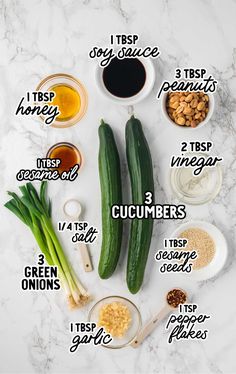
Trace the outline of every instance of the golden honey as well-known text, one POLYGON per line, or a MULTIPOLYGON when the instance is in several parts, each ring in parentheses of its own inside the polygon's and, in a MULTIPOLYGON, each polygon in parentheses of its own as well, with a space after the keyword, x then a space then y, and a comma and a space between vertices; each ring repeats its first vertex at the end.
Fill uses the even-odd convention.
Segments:
POLYGON ((79 112, 81 108, 81 99, 79 93, 71 86, 64 84, 58 84, 51 87, 50 87, 49 91, 53 91, 56 95, 50 104, 53 105, 57 105, 60 112, 60 115, 57 116, 57 121, 67 121, 75 117, 79 112))

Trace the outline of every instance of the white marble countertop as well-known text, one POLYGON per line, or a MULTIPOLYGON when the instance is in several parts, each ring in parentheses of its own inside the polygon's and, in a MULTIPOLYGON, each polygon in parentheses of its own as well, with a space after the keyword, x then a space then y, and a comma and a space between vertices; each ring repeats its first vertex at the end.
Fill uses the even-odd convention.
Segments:
MULTIPOLYGON (((236 373, 235 349, 236 305, 235 299, 236 269, 235 251, 236 203, 236 133, 235 129, 236 111, 236 54, 235 33, 236 1, 164 0, 135 1, 127 0, 57 0, 2 0, 0 8, 0 113, 1 117, 0 136, 1 193, 0 202, 1 219, 0 232, 1 247, 0 258, 0 373, 152 373, 171 374, 236 373), (104 100, 97 91, 94 78, 95 61, 90 61, 87 56, 91 46, 106 43, 110 33, 139 33, 142 45, 159 45, 162 57, 155 62, 157 77, 155 87, 147 99, 133 108, 136 116, 142 120, 152 153, 155 170, 156 199, 160 203, 176 202, 169 190, 168 167, 170 156, 179 151, 180 142, 184 140, 212 140, 215 146, 213 151, 224 157, 224 173, 222 190, 213 202, 203 206, 193 207, 187 206, 187 219, 202 219, 214 223, 226 236, 229 247, 229 256, 227 264, 217 278, 201 283, 179 283, 193 295, 192 300, 198 304, 200 312, 212 315, 208 325, 210 332, 207 341, 190 341, 167 344, 167 335, 162 324, 138 350, 130 348, 114 351, 100 347, 82 346, 74 356, 68 353, 71 336, 68 331, 68 321, 86 320, 89 307, 84 309, 71 312, 66 307, 63 293, 21 291, 20 282, 25 264, 35 264, 38 252, 32 237, 25 227, 2 206, 7 199, 6 190, 16 190, 17 184, 15 174, 21 168, 34 167, 36 158, 44 155, 50 145, 62 140, 72 141, 81 149, 85 157, 85 166, 75 182, 50 182, 49 193, 53 199, 56 219, 63 219, 62 205, 67 197, 78 197, 86 208, 85 216, 90 223, 101 229, 100 210, 100 195, 97 162, 98 144, 97 131, 100 119, 104 118, 114 128, 122 155, 122 168, 125 179, 127 175, 124 154, 124 127, 129 116, 127 107, 117 106, 104 100), (160 104, 154 98, 162 79, 172 77, 175 67, 206 67, 219 81, 215 113, 210 123, 203 128, 186 135, 168 125, 161 115, 160 104), (43 130, 38 119, 13 117, 16 105, 25 91, 34 89, 42 78, 57 72, 68 73, 80 79, 86 86, 89 96, 89 105, 87 114, 79 124, 69 129, 53 129, 43 130)), ((125 259, 121 260, 115 275, 107 281, 99 280, 96 268, 93 273, 85 274, 79 262, 79 254, 74 250, 66 234, 61 235, 69 256, 73 261, 82 281, 92 292, 95 300, 109 294, 117 294, 129 297, 139 306, 144 322, 161 307, 165 293, 177 281, 173 278, 161 276, 153 259, 154 254, 162 244, 162 239, 177 226, 175 220, 155 223, 154 234, 144 284, 141 292, 131 297, 125 285, 125 259)), ((94 264, 97 269, 101 237, 91 248, 94 264)))

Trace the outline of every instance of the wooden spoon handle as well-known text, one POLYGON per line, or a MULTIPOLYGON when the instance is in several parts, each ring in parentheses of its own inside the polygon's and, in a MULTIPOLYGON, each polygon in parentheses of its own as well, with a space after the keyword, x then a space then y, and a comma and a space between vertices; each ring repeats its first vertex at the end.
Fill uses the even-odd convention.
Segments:
POLYGON ((156 315, 145 325, 137 336, 135 340, 131 343, 131 345, 133 348, 137 348, 143 341, 147 336, 149 336, 159 323, 160 322, 170 313, 171 309, 169 305, 167 305, 156 315))
POLYGON ((91 260, 88 247, 87 246, 85 243, 79 243, 78 247, 79 247, 80 252, 84 269, 87 272, 91 272, 93 270, 93 266, 91 260))

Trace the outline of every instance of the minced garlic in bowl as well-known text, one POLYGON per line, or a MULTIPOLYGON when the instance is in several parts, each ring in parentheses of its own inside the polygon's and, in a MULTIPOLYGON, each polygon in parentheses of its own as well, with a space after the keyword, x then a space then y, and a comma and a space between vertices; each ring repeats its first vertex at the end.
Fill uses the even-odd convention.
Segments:
POLYGON ((107 304, 103 305, 100 310, 99 317, 98 325, 104 327, 104 329, 114 337, 122 338, 125 334, 127 330, 128 330, 132 320, 130 311, 129 311, 128 307, 121 302, 114 301, 114 302, 107 304))
POLYGON ((103 327, 107 334, 111 334, 112 340, 109 344, 104 344, 103 347, 113 349, 119 349, 130 345, 136 338, 141 328, 142 324, 141 315, 139 310, 135 304, 130 300, 124 297, 120 296, 108 296, 98 301, 91 309, 88 316, 88 321, 96 323, 98 329, 103 327))

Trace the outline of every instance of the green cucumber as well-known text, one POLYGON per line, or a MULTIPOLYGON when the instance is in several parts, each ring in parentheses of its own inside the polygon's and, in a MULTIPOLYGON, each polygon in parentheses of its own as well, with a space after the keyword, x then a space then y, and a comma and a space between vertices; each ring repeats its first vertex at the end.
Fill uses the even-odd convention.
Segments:
MULTIPOLYGON (((144 203, 145 193, 149 191, 153 194, 153 200, 154 198, 154 190, 153 169, 151 156, 148 144, 143 131, 142 126, 140 121, 132 116, 126 125, 126 152, 131 184, 132 196, 132 203, 136 205, 144 203)), ((129 240, 129 244, 127 268, 127 274, 126 278, 129 291, 134 294, 138 292, 142 284, 152 236, 153 226, 153 219, 135 219, 132 220, 129 240)))
POLYGON ((113 219, 111 216, 111 207, 115 204, 122 205, 122 190, 121 175, 119 154, 117 148, 111 127, 102 120, 99 129, 99 138, 100 142, 99 153, 99 170, 101 193, 102 215, 102 244, 99 265, 98 269, 99 275, 102 279, 108 279, 113 273, 117 265, 120 253, 122 238, 122 232, 123 224, 122 219, 113 219))

